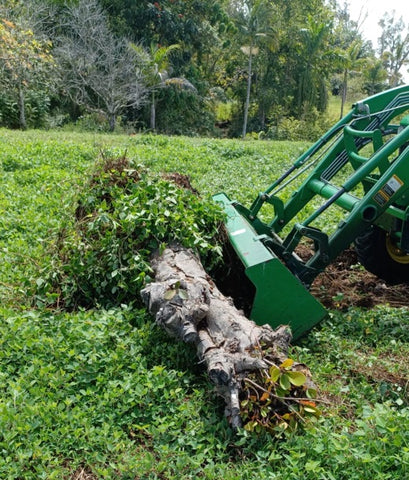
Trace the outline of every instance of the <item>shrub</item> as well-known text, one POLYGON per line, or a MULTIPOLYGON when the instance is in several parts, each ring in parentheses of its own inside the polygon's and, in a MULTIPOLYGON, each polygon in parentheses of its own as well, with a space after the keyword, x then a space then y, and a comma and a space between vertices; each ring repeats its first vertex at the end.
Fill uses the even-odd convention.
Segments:
POLYGON ((275 125, 271 126, 266 135, 267 138, 276 140, 299 141, 304 140, 311 141, 315 141, 329 129, 334 122, 324 115, 320 114, 315 108, 307 112, 299 119, 292 117, 284 117, 277 121, 275 125))
MULTIPOLYGON (((28 127, 33 128, 37 128, 45 126, 47 122, 47 117, 50 106, 50 98, 45 92, 28 91, 25 100, 25 113, 28 127)), ((0 125, 10 128, 20 128, 19 109, 17 103, 7 92, 3 92, 0 96, 0 125)))
POLYGON ((213 135, 215 132, 215 115, 210 110, 206 104, 205 100, 196 92, 192 90, 180 88, 177 84, 169 84, 167 87, 161 90, 157 108, 157 131, 170 135, 188 135, 192 136, 203 135, 213 135))

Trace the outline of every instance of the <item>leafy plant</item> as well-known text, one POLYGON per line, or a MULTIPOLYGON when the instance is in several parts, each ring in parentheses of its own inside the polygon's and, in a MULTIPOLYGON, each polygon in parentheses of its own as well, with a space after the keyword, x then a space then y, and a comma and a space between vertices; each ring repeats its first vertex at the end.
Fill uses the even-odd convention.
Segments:
POLYGON ((31 29, 17 23, 12 22, 4 18, 0 18, 0 34, 2 41, 0 47, 0 56, 2 63, 2 75, 0 79, 0 84, 14 100, 19 114, 19 126, 23 129, 27 129, 26 110, 26 95, 31 92, 32 100, 29 114, 33 119, 42 117, 40 111, 35 112, 35 107, 45 112, 48 108, 47 102, 39 100, 46 90, 55 68, 55 63, 51 53, 51 43, 38 40, 31 29))
MULTIPOLYGON (((133 163, 124 156, 119 158, 103 157, 78 196, 75 218, 61 233, 56 245, 58 252, 49 272, 37 279, 37 300, 48 299, 71 308, 79 306, 90 307, 98 305, 107 306, 126 304, 140 304, 139 292, 151 274, 150 257, 155 250, 160 249, 173 242, 195 249, 201 254, 203 262, 210 268, 220 258, 221 248, 218 241, 222 215, 217 206, 198 197, 193 191, 179 186, 173 181, 151 173, 146 169, 133 163)), ((186 182, 186 178, 177 174, 174 179, 186 182)))
POLYGON ((158 102, 160 109, 157 113, 157 124, 158 130, 167 135, 190 135, 195 136, 200 135, 204 136, 209 135, 215 135, 215 129, 214 125, 215 121, 214 115, 205 100, 193 89, 184 87, 183 83, 169 80, 166 85, 158 94, 158 102))
POLYGON ((268 371, 265 371, 244 380, 244 398, 241 402, 245 424, 244 428, 248 431, 260 432, 264 429, 277 435, 286 431, 294 431, 301 426, 310 418, 318 418, 320 413, 315 400, 317 393, 310 380, 301 365, 296 365, 293 359, 288 358, 279 365, 272 364, 268 371))

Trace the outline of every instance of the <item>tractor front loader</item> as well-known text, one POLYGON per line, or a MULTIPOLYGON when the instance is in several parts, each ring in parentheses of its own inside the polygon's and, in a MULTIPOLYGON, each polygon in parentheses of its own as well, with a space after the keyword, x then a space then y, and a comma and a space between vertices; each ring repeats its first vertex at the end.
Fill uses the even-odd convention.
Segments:
POLYGON ((274 327, 284 323, 291 326, 295 339, 310 329, 326 315, 326 309, 307 291, 315 277, 344 250, 355 243, 360 263, 368 270, 391 283, 409 282, 409 85, 386 91, 356 103, 350 112, 294 162, 292 167, 278 178, 247 207, 230 199, 222 192, 213 197, 224 207, 230 242, 244 265, 246 274, 256 288, 250 317, 260 324, 268 323, 274 327), (335 209, 343 211, 342 220, 332 227, 328 219, 340 217, 330 214, 335 209), (297 251, 305 243, 313 254, 303 260, 297 251))

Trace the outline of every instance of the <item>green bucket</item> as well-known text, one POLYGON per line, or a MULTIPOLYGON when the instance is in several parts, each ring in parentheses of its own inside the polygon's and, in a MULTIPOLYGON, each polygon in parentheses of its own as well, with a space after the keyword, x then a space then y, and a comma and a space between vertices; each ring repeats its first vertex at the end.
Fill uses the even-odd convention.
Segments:
POLYGON ((235 209, 232 201, 223 193, 213 196, 214 201, 220 203, 226 214, 226 226, 231 244, 244 265, 246 274, 255 287, 256 291, 251 311, 250 318, 260 325, 267 324, 275 328, 281 325, 290 325, 294 340, 298 338, 323 319, 327 314, 325 309, 287 268, 275 254, 265 246, 261 238, 247 220, 235 209))

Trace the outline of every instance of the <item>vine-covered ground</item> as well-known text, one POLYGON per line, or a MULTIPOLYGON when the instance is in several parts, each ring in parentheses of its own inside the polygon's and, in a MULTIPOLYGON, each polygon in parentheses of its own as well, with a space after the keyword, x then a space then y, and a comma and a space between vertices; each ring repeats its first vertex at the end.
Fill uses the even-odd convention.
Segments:
POLYGON ((292 347, 291 357, 310 366, 321 397, 327 401, 318 420, 279 437, 242 431, 234 435, 224 418, 222 402, 215 399, 209 383, 192 350, 167 338, 143 311, 126 305, 67 311, 55 305, 51 309, 32 293, 45 281, 42 274, 52 260, 50 245, 58 241, 59 232, 75 215, 75 198, 101 152, 117 157, 124 155, 156 172, 176 172, 189 175, 192 185, 205 198, 222 190, 246 204, 292 161, 305 145, 294 143, 173 138, 158 136, 114 136, 69 134, 62 132, 12 132, 0 130, 0 144, 0 379, 0 477, 10 479, 220 479, 343 480, 403 479, 409 477, 409 423, 408 390, 409 318, 406 306, 408 292, 400 287, 388 287, 363 271, 349 252, 316 280, 312 291, 330 307, 328 318, 292 347))

